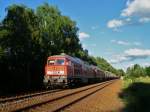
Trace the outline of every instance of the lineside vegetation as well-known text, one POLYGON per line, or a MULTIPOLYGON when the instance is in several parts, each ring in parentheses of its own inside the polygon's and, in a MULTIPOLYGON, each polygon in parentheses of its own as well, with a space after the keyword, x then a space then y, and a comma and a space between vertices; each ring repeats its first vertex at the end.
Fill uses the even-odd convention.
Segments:
POLYGON ((147 77, 129 78, 129 77, 123 80, 124 84, 123 90, 120 94, 120 96, 123 100, 125 104, 125 106, 124 111, 129 112, 149 112, 150 110, 150 105, 149 107, 150 103, 150 77, 146 76, 147 77))

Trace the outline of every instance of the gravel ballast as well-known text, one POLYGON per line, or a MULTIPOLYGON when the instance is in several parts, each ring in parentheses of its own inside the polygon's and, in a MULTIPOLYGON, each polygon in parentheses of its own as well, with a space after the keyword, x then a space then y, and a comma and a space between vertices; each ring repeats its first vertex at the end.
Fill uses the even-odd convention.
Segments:
POLYGON ((119 93, 121 92, 122 86, 122 80, 117 80, 116 82, 108 86, 102 90, 97 92, 75 104, 74 104, 68 108, 66 108, 66 109, 62 111, 64 112, 121 112, 122 108, 124 107, 123 103, 119 97, 119 93))

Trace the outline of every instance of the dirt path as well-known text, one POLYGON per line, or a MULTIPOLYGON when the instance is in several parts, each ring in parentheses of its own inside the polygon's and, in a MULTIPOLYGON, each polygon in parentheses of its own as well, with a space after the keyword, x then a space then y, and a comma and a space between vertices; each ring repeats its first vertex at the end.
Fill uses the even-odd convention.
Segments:
POLYGON ((100 91, 77 103, 73 105, 68 108, 65 109, 64 112, 120 112, 124 105, 123 104, 121 100, 118 95, 121 91, 122 86, 122 82, 121 80, 117 80, 116 82, 100 91))

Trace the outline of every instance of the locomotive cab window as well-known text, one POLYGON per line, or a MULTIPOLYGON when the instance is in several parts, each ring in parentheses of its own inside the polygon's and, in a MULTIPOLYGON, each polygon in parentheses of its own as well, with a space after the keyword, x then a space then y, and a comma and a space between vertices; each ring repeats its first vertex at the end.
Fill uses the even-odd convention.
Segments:
POLYGON ((56 62, 57 65, 64 65, 65 62, 64 59, 57 59, 56 62))
POLYGON ((48 60, 48 65, 54 65, 55 64, 55 60, 48 60))

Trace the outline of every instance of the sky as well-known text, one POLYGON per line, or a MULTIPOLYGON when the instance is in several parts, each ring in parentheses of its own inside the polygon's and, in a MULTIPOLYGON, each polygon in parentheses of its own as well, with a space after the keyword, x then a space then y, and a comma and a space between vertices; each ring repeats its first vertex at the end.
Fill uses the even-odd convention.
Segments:
POLYGON ((125 70, 129 67, 135 64, 139 64, 143 66, 150 66, 150 0, 0 0, 0 21, 5 17, 7 13, 5 9, 10 5, 15 4, 23 4, 30 8, 34 9, 45 2, 58 7, 63 15, 68 16, 73 20, 76 21, 77 26, 79 29, 78 35, 81 43, 82 43, 84 49, 88 50, 90 55, 102 57, 112 64, 116 68, 120 69, 121 68, 125 70))

